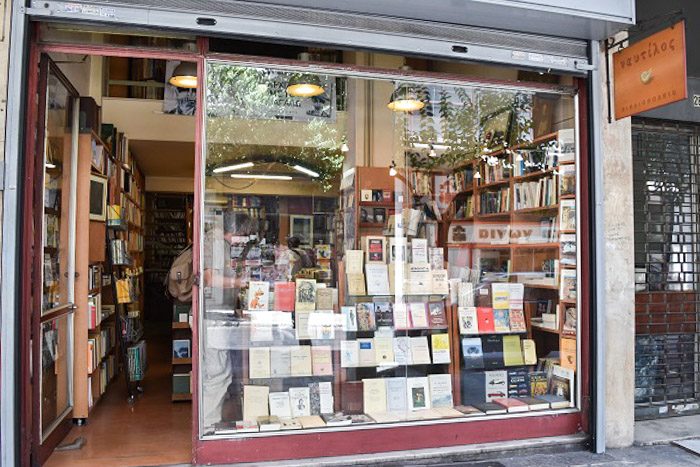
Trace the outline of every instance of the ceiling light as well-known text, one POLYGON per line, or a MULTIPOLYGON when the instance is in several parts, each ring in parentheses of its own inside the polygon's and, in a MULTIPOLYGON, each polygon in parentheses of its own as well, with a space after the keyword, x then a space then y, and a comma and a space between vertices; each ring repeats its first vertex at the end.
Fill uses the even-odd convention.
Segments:
POLYGON ((346 142, 343 142, 340 148, 341 152, 347 152, 349 151, 349 147, 346 142))
POLYGON ((481 179, 481 175, 479 171, 475 172, 473 178, 477 179, 481 179))
POLYGON ((53 163, 49 161, 48 160, 45 164, 45 168, 48 169, 55 169, 57 167, 56 164, 53 163))
POLYGON ((321 86, 321 82, 318 76, 311 74, 294 74, 289 80, 286 91, 290 96, 299 97, 312 97, 320 95, 324 93, 325 89, 321 86))
POLYGON ((451 148, 450 146, 442 144, 419 143, 418 143, 412 143, 413 148, 420 149, 429 149, 431 148, 437 151, 445 151, 451 148))
POLYGON ((224 166, 213 169, 213 173, 223 173, 237 170, 254 166, 254 162, 244 162, 246 163, 241 163, 237 164, 224 166))
POLYGON ((393 160, 390 166, 389 175, 393 177, 394 177, 397 175, 396 164, 393 160))
POLYGON ((230 177, 237 179, 252 179, 275 180, 282 180, 287 181, 292 180, 292 176, 282 175, 277 175, 255 174, 231 174, 230 177))
POLYGON ((298 171, 308 175, 314 178, 318 178, 320 174, 314 171, 299 165, 294 165, 293 168, 298 171))
POLYGON ((397 112, 413 112, 422 109, 426 104, 420 100, 418 94, 412 89, 407 86, 402 85, 395 89, 391 96, 390 100, 387 106, 390 110, 397 112))
POLYGON ((197 68, 196 63, 190 62, 180 62, 173 71, 172 77, 169 79, 169 83, 174 86, 181 88, 186 88, 191 89, 197 87, 197 68))

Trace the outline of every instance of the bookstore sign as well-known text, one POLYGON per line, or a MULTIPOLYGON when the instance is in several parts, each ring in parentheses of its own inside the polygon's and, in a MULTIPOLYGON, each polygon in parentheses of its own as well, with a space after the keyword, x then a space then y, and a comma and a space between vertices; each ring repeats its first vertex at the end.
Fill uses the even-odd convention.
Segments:
POLYGON ((620 119, 685 99, 687 95, 685 28, 684 20, 613 54, 614 74, 614 92, 615 118, 620 119))

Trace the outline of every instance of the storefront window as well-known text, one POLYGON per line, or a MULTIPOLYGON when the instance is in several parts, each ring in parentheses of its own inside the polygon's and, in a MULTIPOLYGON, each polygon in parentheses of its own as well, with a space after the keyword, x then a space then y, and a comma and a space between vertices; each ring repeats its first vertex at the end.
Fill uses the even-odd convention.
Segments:
POLYGON ((573 95, 491 86, 460 86, 311 74, 209 62, 206 79, 206 153, 203 202, 201 360, 201 424, 204 435, 247 436, 256 432, 319 429, 447 419, 462 420, 499 414, 577 408, 578 400, 577 157, 573 95))

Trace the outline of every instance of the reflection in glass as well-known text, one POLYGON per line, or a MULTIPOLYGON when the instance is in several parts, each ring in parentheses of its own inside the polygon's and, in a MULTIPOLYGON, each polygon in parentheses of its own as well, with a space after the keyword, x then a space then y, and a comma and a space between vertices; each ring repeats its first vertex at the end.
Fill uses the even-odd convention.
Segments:
POLYGON ((297 75, 291 72, 218 63, 207 64, 206 149, 203 208, 202 428, 206 434, 230 434, 483 416, 498 412, 552 409, 575 406, 577 354, 576 154, 572 97, 532 91, 316 76, 323 93, 308 97, 290 95, 288 88, 297 75), (357 90, 369 93, 373 112, 368 112, 357 90), (414 105, 386 106, 408 96, 414 105))
POLYGON ((59 421, 71 404, 71 369, 70 338, 72 330, 72 314, 68 314, 47 322, 42 323, 41 340, 41 429, 44 436, 48 434, 54 423, 59 421))

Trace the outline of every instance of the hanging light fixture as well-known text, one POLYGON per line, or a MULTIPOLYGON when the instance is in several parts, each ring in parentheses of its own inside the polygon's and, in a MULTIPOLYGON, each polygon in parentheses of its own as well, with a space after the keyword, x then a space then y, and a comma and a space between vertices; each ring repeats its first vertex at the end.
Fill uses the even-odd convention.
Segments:
POLYGON ((404 85, 402 85, 395 89, 391 96, 390 100, 387 106, 389 109, 395 112, 413 112, 421 109, 425 106, 425 102, 421 101, 416 91, 409 87, 404 85))
POLYGON ((227 165, 215 168, 212 172, 217 174, 239 170, 239 169, 253 167, 255 163, 251 162, 244 162, 239 164, 227 165))
POLYGON ((172 85, 181 88, 193 89, 197 87, 197 67, 195 63, 191 62, 180 62, 175 68, 169 82, 172 85))
POLYGON ((313 74, 302 73, 300 74, 295 74, 289 79, 286 91, 290 96, 299 97, 314 97, 323 94, 325 91, 318 76, 313 74))
POLYGON ((396 165, 395 161, 392 160, 392 162, 390 166, 389 174, 391 177, 395 177, 397 174, 396 165))

